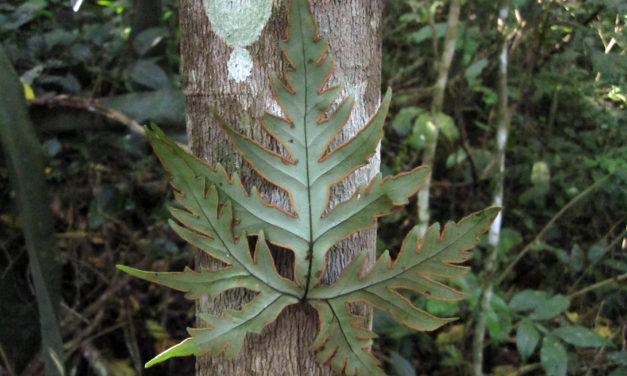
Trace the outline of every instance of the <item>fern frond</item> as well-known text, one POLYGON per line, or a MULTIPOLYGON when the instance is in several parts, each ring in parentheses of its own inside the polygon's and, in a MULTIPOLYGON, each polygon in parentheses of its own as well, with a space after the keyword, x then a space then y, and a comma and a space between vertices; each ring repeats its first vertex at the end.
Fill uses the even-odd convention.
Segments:
MULTIPOLYGON (((400 290, 414 291, 433 299, 446 300, 458 300, 463 298, 463 294, 443 284, 435 279, 452 278, 465 274, 466 268, 458 265, 468 259, 468 251, 475 245, 481 235, 486 232, 494 218, 500 209, 493 207, 471 215, 456 223, 448 223, 441 233, 439 224, 432 225, 421 240, 417 226, 405 238, 398 256, 393 262, 387 251, 382 254, 370 271, 365 272, 366 254, 361 252, 347 267, 337 281, 332 286, 316 286, 309 294, 310 303, 318 310, 320 316, 326 318, 315 341, 313 348, 321 353, 332 353, 338 349, 358 349, 367 348, 371 342, 370 337, 364 335, 363 318, 347 319, 352 316, 349 303, 365 303, 377 309, 389 312, 396 321, 415 330, 428 331, 436 329, 453 319, 438 318, 414 306, 412 302, 400 293, 400 290), (337 327, 336 332, 343 334, 330 336, 329 324, 337 327)), ((334 356, 333 364, 336 371, 342 372, 346 366, 350 371, 363 369, 365 358, 359 351, 338 351, 334 356)), ((374 367, 377 363, 372 361, 369 366, 374 367)), ((365 375, 370 373, 347 373, 365 375)))
POLYGON ((451 320, 435 317, 415 307, 399 290, 407 290, 437 299, 453 300, 462 298, 460 293, 444 285, 441 280, 459 275, 466 270, 459 265, 496 215, 498 208, 490 208, 447 226, 441 233, 438 224, 431 227, 423 238, 419 238, 417 228, 409 232, 394 262, 386 251, 369 271, 365 270, 366 253, 361 252, 332 286, 321 285, 328 251, 342 239, 376 224, 377 218, 388 215, 407 203, 428 177, 428 169, 420 168, 388 178, 378 175, 359 187, 350 198, 332 208, 329 204, 332 187, 367 163, 375 153, 383 133, 383 125, 391 100, 391 91, 387 92, 372 119, 352 138, 335 147, 335 141, 348 120, 354 104, 354 96, 338 100, 342 87, 327 85, 333 69, 326 39, 320 38, 307 0, 293 0, 289 8, 289 39, 280 44, 290 66, 283 77, 273 76, 271 87, 283 117, 266 113, 260 125, 282 147, 279 153, 240 133, 214 113, 219 125, 242 156, 263 178, 286 192, 291 208, 284 209, 266 202, 254 187, 248 192, 243 186, 238 175, 229 176, 221 166, 210 166, 184 151, 157 128, 145 130, 147 137, 171 178, 179 208, 172 208, 172 228, 184 239, 223 265, 217 269, 168 273, 146 272, 124 266, 117 266, 129 274, 185 292, 188 299, 213 298, 231 289, 242 288, 254 293, 253 298, 238 311, 226 310, 217 315, 200 314, 207 327, 189 330, 190 338, 158 355, 147 366, 175 356, 209 354, 232 358, 239 352, 248 333, 259 333, 288 306, 299 302, 311 304, 318 311, 320 330, 312 346, 319 362, 330 364, 336 371, 349 375, 384 375, 379 361, 369 352, 375 335, 368 327, 366 318, 351 313, 351 306, 360 302, 388 312, 400 323, 417 330, 433 330, 451 320), (278 274, 269 245, 280 245, 294 253, 293 281, 278 274), (257 235, 256 248, 251 251, 248 235, 257 235))

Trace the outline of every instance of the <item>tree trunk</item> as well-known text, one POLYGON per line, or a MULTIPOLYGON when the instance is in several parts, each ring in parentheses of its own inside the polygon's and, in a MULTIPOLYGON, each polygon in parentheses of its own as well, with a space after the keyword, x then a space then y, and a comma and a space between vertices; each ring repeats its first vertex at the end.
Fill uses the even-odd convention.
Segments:
MULTIPOLYGON (((509 0, 501 0, 499 10, 498 21, 498 30, 502 34, 499 58, 499 69, 497 87, 498 99, 496 116, 497 130, 497 144, 496 157, 498 168, 493 178, 493 206, 503 206, 503 193, 505 166, 505 154, 509 128, 508 93, 507 85, 508 73, 508 39, 506 33, 506 24, 509 12, 509 0)), ((503 213, 500 211, 490 228, 488 242, 488 255, 483 272, 480 305, 473 340, 473 376, 483 376, 483 350, 484 346, 488 312, 494 288, 493 281, 494 274, 497 268, 498 247, 503 213)))
MULTIPOLYGON (((431 118, 433 125, 432 134, 430 138, 423 154, 422 165, 427 166, 433 171, 433 166, 439 134, 438 115, 442 110, 446 86, 450 68, 455 50, 461 4, 461 0, 452 0, 449 9, 447 30, 445 34, 442 53, 438 69, 438 77, 434 89, 434 95, 431 107, 431 118)), ((428 177, 426 182, 418 192, 418 220, 419 232, 421 236, 425 234, 430 222, 430 213, 429 204, 430 196, 431 176, 428 177)), ((437 48, 437 42, 433 46, 437 48)), ((434 39, 437 39, 434 33, 434 39)))
MULTIPOLYGON (((182 85, 186 101, 186 122, 192 152, 211 163, 222 163, 230 173, 238 171, 247 187, 257 186, 266 200, 285 208, 289 207, 286 196, 272 185, 262 181, 236 153, 210 114, 210 109, 215 109, 220 115, 243 133, 277 150, 275 142, 262 130, 259 121, 265 112, 279 112, 279 108, 272 97, 269 80, 271 72, 282 72, 286 62, 280 53, 278 42, 286 37, 287 15, 287 0, 273 0, 271 16, 260 34, 252 43, 235 44, 229 38, 221 39, 220 27, 228 26, 210 23, 203 1, 180 0, 180 16, 182 65, 181 69, 182 85), (253 67, 248 77, 245 71, 237 80, 229 77, 229 56, 234 48, 246 47, 252 58, 253 67)), ((380 21, 382 1, 360 0, 347 1, 325 0, 311 0, 311 6, 319 26, 319 32, 330 39, 329 50, 335 61, 333 75, 329 84, 341 83, 357 97, 353 113, 339 141, 343 141, 355 133, 365 124, 380 102, 380 64, 381 54, 380 21)), ((261 335, 249 335, 242 351, 233 361, 216 358, 198 357, 196 375, 331 375, 331 369, 317 364, 313 353, 308 350, 318 329, 317 315, 313 309, 298 305, 286 309, 274 323, 265 328, 261 335)), ((325 281, 333 281, 358 250, 375 254, 375 229, 359 233, 342 242, 328 254, 325 281)), ((369 165, 359 170, 332 190, 330 206, 350 197, 358 185, 370 179, 379 169, 379 156, 375 155, 369 165)), ((202 300, 197 307, 197 312, 216 312, 226 307, 237 307, 246 297, 238 291, 212 301, 202 300)), ((246 6, 241 0, 204 0, 214 7, 245 7, 252 3, 261 9, 268 0, 248 1, 246 6)), ((293 258, 289 252, 275 252, 279 257, 277 264, 284 274, 289 272, 293 258)), ((197 264, 211 267, 212 261, 198 253, 197 264)))

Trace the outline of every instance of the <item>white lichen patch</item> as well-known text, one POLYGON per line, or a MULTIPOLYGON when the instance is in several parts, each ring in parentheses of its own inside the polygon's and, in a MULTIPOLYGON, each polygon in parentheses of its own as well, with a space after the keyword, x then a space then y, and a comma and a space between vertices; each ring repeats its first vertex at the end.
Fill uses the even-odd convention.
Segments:
POLYGON ((238 82, 243 82, 250 76, 253 66, 250 54, 243 48, 255 42, 259 37, 272 12, 273 0, 203 0, 207 15, 211 24, 212 30, 231 47, 235 48, 231 54, 228 64, 228 77, 238 82))
POLYGON ((247 50, 240 48, 236 48, 231 54, 229 60, 227 64, 228 70, 228 77, 239 83, 244 82, 251 74, 253 66, 253 62, 250 54, 247 50))
POLYGON ((272 0, 204 0, 205 9, 212 26, 213 31, 230 46, 243 48, 255 42, 259 37, 271 14, 272 8, 272 0))

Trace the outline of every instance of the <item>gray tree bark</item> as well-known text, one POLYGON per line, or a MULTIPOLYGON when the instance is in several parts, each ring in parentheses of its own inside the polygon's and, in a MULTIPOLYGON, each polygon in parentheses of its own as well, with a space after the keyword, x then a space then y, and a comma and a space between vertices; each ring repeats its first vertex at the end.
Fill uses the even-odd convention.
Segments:
MULTIPOLYGON (((230 145, 210 114, 212 108, 239 130, 266 145, 278 150, 269 136, 262 131, 259 121, 266 111, 274 112, 278 108, 271 94, 269 77, 272 71, 281 72, 287 64, 280 53, 278 42, 286 37, 287 15, 287 0, 273 0, 272 15, 257 40, 247 48, 253 60, 252 75, 240 83, 228 78, 227 64, 232 48, 214 32, 201 0, 180 0, 181 52, 182 56, 181 79, 186 102, 186 122, 192 153, 212 163, 222 163, 230 173, 239 171, 246 187, 257 186, 267 200, 284 208, 289 208, 285 195, 278 189, 259 178, 230 145)), ((368 121, 380 102, 381 39, 380 34, 380 18, 383 0, 311 0, 311 6, 319 26, 319 32, 330 39, 329 50, 335 61, 335 68, 330 84, 343 83, 347 91, 357 94, 354 111, 338 143, 354 134, 368 121)), ((315 354, 308 350, 318 330, 317 315, 313 309, 298 305, 286 309, 274 323, 265 328, 261 335, 249 335, 242 351, 233 361, 217 358, 197 357, 197 375, 332 375, 330 368, 316 364, 315 354)), ((365 251, 374 256, 376 229, 359 233, 340 243, 328 256, 325 280, 330 282, 336 279, 344 267, 357 252, 365 251)), ((357 186, 371 178, 379 169, 379 156, 375 155, 369 164, 356 172, 332 190, 331 207, 351 196, 357 186)), ((247 298, 242 292, 235 292, 212 301, 201 301, 197 306, 197 312, 217 312, 226 307, 236 307, 247 298)), ((277 266, 286 273, 291 270, 289 252, 277 252, 277 266)), ((197 253, 197 265, 212 266, 212 261, 197 253)), ((241 0, 228 0, 233 4, 241 0)))

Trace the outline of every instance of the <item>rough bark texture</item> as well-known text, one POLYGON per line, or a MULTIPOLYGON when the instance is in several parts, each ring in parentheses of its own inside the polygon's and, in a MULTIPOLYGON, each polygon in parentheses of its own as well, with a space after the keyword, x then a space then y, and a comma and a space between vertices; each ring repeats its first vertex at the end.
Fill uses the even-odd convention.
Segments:
MULTIPOLYGON (((272 71, 281 72, 286 64, 278 47, 278 40, 286 38, 287 0, 274 0, 272 15, 256 42, 247 48, 254 63, 252 74, 245 82, 237 83, 227 77, 227 64, 232 48, 212 32, 202 0, 180 0, 180 13, 183 91, 186 99, 186 122, 192 152, 212 163, 222 163, 229 172, 239 171, 247 188, 255 185, 270 202, 288 208, 286 197, 280 190, 262 181, 241 159, 230 145, 210 114, 211 107, 242 132, 278 150, 276 145, 258 124, 265 111, 279 111, 271 95, 269 78, 272 71)), ((330 38, 330 51, 335 61, 335 70, 330 83, 343 83, 348 91, 357 94, 354 111, 344 133, 338 137, 337 143, 354 134, 365 124, 380 102, 380 64, 381 54, 380 21, 382 1, 362 0, 345 1, 331 0, 312 0, 311 5, 319 25, 319 31, 330 38)), ((240 355, 232 361, 199 357, 197 361, 197 375, 331 375, 330 368, 317 365, 314 353, 308 350, 318 329, 317 317, 313 309, 294 305, 281 314, 276 322, 267 327, 262 335, 250 335, 240 355)), ((355 235, 341 243, 336 250, 329 252, 326 281, 333 281, 358 250, 374 255, 375 229, 355 235)), ((330 205, 335 205, 350 196, 357 186, 375 174, 379 168, 379 158, 377 154, 369 165, 359 170, 333 190, 330 205)), ((225 307, 237 307, 247 297, 237 291, 227 297, 210 301, 201 301, 197 307, 197 312, 215 312, 225 307)), ((288 270, 293 259, 288 252, 278 252, 281 259, 276 262, 283 271, 288 270)), ((213 264, 205 256, 197 255, 197 264, 208 266, 213 264)))

